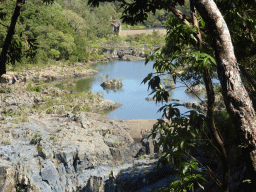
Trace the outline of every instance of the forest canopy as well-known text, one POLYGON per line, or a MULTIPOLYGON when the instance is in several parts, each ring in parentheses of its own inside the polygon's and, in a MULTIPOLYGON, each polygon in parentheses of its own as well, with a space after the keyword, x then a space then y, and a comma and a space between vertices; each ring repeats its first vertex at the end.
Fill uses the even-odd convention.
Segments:
MULTIPOLYGON (((15 28, 15 32, 9 50, 9 56, 6 61, 13 64, 18 63, 13 58, 18 58, 22 56, 20 60, 18 59, 19 63, 46 63, 50 60, 67 60, 71 62, 78 62, 85 61, 91 58, 88 52, 88 49, 98 46, 96 40, 103 38, 108 38, 114 35, 114 33, 111 28, 111 20, 120 20, 122 10, 118 3, 112 3, 108 2, 102 3, 97 7, 92 7, 88 5, 88 1, 76 0, 72 1, 64 0, 56 0, 51 3, 45 3, 41 0, 27 0, 21 7, 20 14, 15 28), (28 57, 31 53, 34 57, 28 57), (33 45, 32 50, 30 45, 33 45)), ((3 45, 15 6, 16 0, 2 0, 0 6, 0 47, 3 47, 3 45)), ((162 11, 158 11, 156 15, 151 14, 151 16, 148 22, 138 24, 147 27, 158 27, 162 26, 167 17, 166 12, 162 11)), ((127 24, 123 27, 130 27, 127 24)))

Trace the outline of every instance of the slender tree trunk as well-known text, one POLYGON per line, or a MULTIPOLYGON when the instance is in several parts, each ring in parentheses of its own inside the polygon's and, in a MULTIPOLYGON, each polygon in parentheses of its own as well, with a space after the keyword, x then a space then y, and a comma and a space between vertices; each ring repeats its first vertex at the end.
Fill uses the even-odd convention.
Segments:
MULTIPOLYGON (((214 90, 213 86, 208 67, 206 66, 205 65, 203 76, 205 84, 207 95, 208 100, 207 103, 207 123, 210 130, 211 130, 212 136, 220 152, 220 158, 222 159, 223 169, 222 189, 224 192, 228 192, 229 191, 229 187, 230 169, 229 160, 225 147, 224 142, 221 138, 216 128, 214 118, 215 98, 214 90)), ((198 41, 198 49, 201 50, 203 49, 203 43, 198 20, 196 19, 198 16, 195 6, 195 0, 190 0, 190 7, 193 24, 195 26, 198 28, 198 33, 196 37, 198 41)))
POLYGON ((241 79, 239 72, 239 67, 235 57, 234 50, 229 31, 227 25, 218 8, 213 0, 196 0, 195 3, 197 9, 206 23, 206 26, 213 37, 215 41, 215 55, 217 63, 217 70, 219 79, 221 83, 222 89, 222 93, 227 110, 230 115, 233 119, 236 127, 240 134, 241 146, 245 149, 244 152, 247 158, 247 167, 254 167, 250 171, 251 182, 256 190, 256 153, 255 149, 256 145, 256 139, 255 135, 256 127, 256 117, 255 112, 252 101, 249 96, 241 79))
POLYGON ((6 68, 7 52, 13 36, 16 23, 18 18, 20 14, 20 9, 22 4, 22 0, 17 0, 15 10, 11 20, 11 23, 3 46, 0 58, 0 76, 6 73, 6 68))
POLYGON ((214 94, 214 90, 210 76, 209 71, 207 67, 205 67, 203 76, 204 78, 207 93, 208 103, 207 101, 208 106, 207 113, 207 119, 208 127, 209 127, 211 131, 216 144, 217 144, 217 148, 219 149, 220 153, 220 158, 222 159, 223 169, 222 189, 224 192, 228 192, 229 190, 230 169, 229 159, 224 145, 224 142, 221 138, 215 126, 214 117, 214 105, 215 99, 214 94))

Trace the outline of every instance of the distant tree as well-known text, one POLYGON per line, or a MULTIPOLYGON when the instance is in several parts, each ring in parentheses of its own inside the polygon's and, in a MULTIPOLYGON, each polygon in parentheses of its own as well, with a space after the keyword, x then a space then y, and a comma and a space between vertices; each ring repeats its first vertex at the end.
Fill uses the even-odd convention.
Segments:
MULTIPOLYGON (((11 23, 8 30, 7 35, 4 42, 0 58, 0 76, 6 73, 6 64, 8 51, 11 45, 13 36, 15 31, 15 27, 17 22, 17 20, 20 15, 20 10, 23 3, 25 3, 25 0, 17 0, 15 9, 11 19, 11 23)), ((14 60, 20 60, 21 55, 15 55, 13 58, 13 51, 10 51, 10 57, 14 60)), ((43 3, 53 3, 54 0, 42 0, 43 3)), ((30 44, 32 49, 36 48, 33 45, 33 41, 31 41, 30 44)), ((17 52, 17 48, 21 46, 18 46, 14 47, 14 51, 15 51, 15 47, 17 52)))

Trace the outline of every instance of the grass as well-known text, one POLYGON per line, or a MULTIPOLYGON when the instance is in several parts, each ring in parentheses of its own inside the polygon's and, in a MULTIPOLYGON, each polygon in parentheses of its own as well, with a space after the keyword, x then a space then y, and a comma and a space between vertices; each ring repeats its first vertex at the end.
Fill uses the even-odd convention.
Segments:
POLYGON ((122 30, 135 30, 142 29, 146 29, 146 26, 136 25, 132 26, 127 24, 122 24, 122 30))
POLYGON ((27 89, 28 91, 41 92, 42 89, 40 85, 33 85, 33 87, 31 82, 28 82, 27 87, 27 89))

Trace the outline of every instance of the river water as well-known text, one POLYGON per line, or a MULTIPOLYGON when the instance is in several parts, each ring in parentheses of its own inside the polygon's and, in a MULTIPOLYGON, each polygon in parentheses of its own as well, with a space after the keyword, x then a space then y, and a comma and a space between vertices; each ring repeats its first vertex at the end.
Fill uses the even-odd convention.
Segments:
MULTIPOLYGON (((104 94, 104 99, 109 99, 122 104, 122 106, 113 111, 108 114, 108 116, 121 120, 142 119, 154 119, 161 118, 162 113, 157 113, 158 109, 163 106, 162 103, 158 103, 157 105, 155 101, 147 101, 145 98, 151 93, 151 89, 148 90, 148 84, 141 84, 142 80, 150 73, 153 72, 153 62, 149 62, 145 67, 145 61, 138 61, 134 62, 126 61, 116 61, 103 64, 98 64, 96 69, 100 70, 98 74, 86 79, 81 79, 76 82, 76 91, 85 91, 89 86, 92 92, 100 92, 104 94), (116 91, 111 90, 105 91, 100 85, 103 81, 102 76, 106 77, 107 74, 111 78, 123 78, 123 86, 120 90, 116 91)), ((181 103, 188 101, 200 101, 197 97, 186 94, 185 91, 186 87, 181 83, 177 82, 176 89, 173 89, 170 94, 173 99, 179 99, 181 103)), ((183 106, 179 106, 180 112, 183 113, 189 110, 183 106)), ((201 95, 202 100, 205 95, 201 95)), ((167 103, 174 103, 173 101, 167 103)), ((151 94, 150 97, 154 97, 151 94)))

